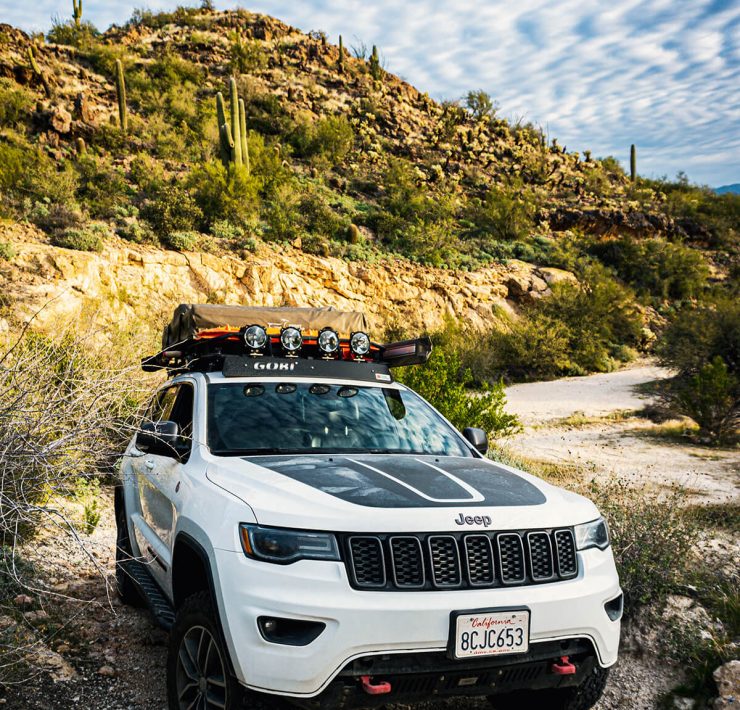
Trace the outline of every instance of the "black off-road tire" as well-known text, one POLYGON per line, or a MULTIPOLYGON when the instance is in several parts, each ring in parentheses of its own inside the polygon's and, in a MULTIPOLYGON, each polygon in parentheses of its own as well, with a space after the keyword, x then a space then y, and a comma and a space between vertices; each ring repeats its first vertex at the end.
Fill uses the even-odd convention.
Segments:
POLYGON ((216 701, 206 705, 201 702, 192 706, 198 710, 216 710, 221 707, 225 710, 275 710, 284 706, 280 698, 254 693, 242 687, 234 677, 226 644, 209 592, 199 592, 186 599, 178 611, 170 633, 167 663, 167 690, 169 710, 183 710, 196 699, 197 687, 205 687, 216 701), (197 678, 210 676, 212 680, 200 685, 195 679, 192 688, 183 690, 184 686, 189 685, 191 675, 197 678), (208 652, 207 644, 211 644, 210 659, 206 660, 208 652), (199 639, 204 639, 200 646, 195 642, 199 639))
POLYGON ((590 710, 600 699, 606 686, 610 670, 596 666, 578 687, 530 691, 518 691, 498 696, 489 696, 489 700, 495 710, 561 710, 590 710))
POLYGON ((116 539, 116 586, 119 597, 124 604, 135 607, 142 607, 144 602, 136 586, 122 563, 133 558, 133 554, 129 537, 125 510, 122 502, 116 511, 116 526, 117 530, 116 539))

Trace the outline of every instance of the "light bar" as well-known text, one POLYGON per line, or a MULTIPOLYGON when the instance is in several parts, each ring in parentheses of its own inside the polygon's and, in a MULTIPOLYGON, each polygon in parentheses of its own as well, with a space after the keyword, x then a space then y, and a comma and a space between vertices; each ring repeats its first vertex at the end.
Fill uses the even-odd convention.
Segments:
POLYGON ((302 335, 299 328, 293 326, 289 326, 281 329, 280 339, 283 349, 290 355, 296 355, 301 348, 303 343, 302 335))

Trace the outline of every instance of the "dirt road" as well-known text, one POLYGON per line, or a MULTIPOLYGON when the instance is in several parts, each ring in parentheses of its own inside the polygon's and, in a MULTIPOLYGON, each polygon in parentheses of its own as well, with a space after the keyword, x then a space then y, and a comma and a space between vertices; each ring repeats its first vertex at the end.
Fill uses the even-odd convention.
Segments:
POLYGON ((723 450, 700 446, 672 434, 677 424, 658 426, 638 414, 653 399, 640 391, 640 385, 671 376, 668 371, 650 364, 643 365, 616 372, 554 381, 515 385, 507 389, 508 410, 519 415, 525 427, 523 432, 505 441, 503 447, 529 458, 558 463, 576 463, 598 478, 616 477, 635 485, 646 484, 651 487, 668 490, 676 486, 684 488, 699 502, 723 502, 740 499, 740 455, 737 450, 723 450))

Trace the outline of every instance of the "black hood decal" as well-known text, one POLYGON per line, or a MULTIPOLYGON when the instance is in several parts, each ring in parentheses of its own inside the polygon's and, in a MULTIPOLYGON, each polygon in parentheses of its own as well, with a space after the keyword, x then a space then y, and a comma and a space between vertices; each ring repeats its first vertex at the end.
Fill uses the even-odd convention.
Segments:
POLYGON ((403 455, 293 455, 289 456, 254 456, 245 458, 248 462, 264 467, 348 502, 365 506, 381 508, 399 508, 479 506, 528 506, 544 504, 547 499, 540 490, 520 476, 495 465, 471 458, 403 455))

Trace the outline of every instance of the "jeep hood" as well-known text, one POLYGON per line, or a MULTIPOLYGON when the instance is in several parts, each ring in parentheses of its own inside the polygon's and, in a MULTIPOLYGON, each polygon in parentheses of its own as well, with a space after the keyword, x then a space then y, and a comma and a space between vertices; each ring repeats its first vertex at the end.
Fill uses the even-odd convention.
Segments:
POLYGON ((580 496, 552 486, 528 474, 486 459, 405 455, 384 455, 322 454, 307 455, 255 456, 243 458, 213 458, 207 473, 209 480, 241 499, 251 507, 259 524, 295 528, 352 532, 424 532, 482 528, 503 529, 567 526, 598 518, 596 506, 580 496))

